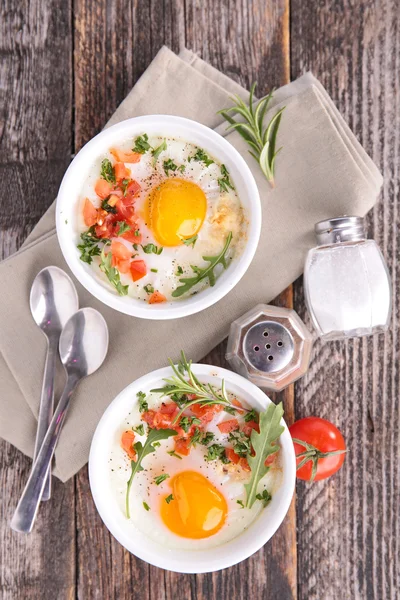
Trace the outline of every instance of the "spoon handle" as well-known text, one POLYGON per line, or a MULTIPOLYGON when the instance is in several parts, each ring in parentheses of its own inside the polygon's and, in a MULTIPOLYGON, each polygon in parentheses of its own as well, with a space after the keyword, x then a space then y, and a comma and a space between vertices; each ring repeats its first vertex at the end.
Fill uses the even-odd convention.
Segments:
MULTIPOLYGON (((54 385, 57 353, 58 347, 58 339, 56 336, 48 337, 48 344, 44 372, 42 389, 39 409, 38 422, 35 444, 33 459, 35 462, 53 415, 54 397, 54 385)), ((51 495, 51 464, 43 491, 41 500, 48 500, 51 495)))
POLYGON ((32 530, 51 463, 60 434, 72 394, 80 378, 77 375, 69 374, 65 387, 35 462, 34 463, 28 480, 11 521, 11 529, 24 533, 28 533, 32 530))

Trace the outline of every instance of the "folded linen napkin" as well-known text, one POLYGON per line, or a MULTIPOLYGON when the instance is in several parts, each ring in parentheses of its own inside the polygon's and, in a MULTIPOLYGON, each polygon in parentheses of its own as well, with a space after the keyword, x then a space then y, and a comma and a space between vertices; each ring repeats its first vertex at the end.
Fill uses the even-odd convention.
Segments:
MULTIPOLYGON (((314 243, 313 226, 319 220, 344 214, 364 215, 374 204, 382 183, 381 175, 347 126, 322 86, 310 73, 276 91, 267 118, 282 106, 286 106, 279 132, 279 145, 284 145, 276 164, 276 189, 270 187, 253 158, 249 155, 247 145, 236 132, 228 132, 217 111, 229 105, 229 95, 235 93, 248 100, 248 92, 188 50, 184 50, 177 56, 164 46, 107 125, 135 116, 159 113, 184 116, 218 129, 243 156, 252 170, 259 188, 263 213, 262 235, 257 253, 246 275, 226 297, 205 311, 176 321, 153 322, 119 314, 97 301, 75 280, 81 306, 94 306, 105 316, 110 330, 109 356, 100 370, 81 383, 74 397, 56 452, 54 473, 64 482, 86 463, 93 431, 104 410, 117 393, 133 380, 147 372, 165 365, 168 356, 177 357, 181 348, 194 360, 198 360, 227 336, 231 322, 257 303, 270 301, 302 273, 306 252, 314 243)), ((53 204, 28 238, 21 250, 0 264, 1 297, 0 330, 0 435, 32 457, 46 345, 44 337, 33 322, 29 308, 29 292, 33 280, 39 270, 52 263, 70 272, 61 254, 55 231, 53 204)))

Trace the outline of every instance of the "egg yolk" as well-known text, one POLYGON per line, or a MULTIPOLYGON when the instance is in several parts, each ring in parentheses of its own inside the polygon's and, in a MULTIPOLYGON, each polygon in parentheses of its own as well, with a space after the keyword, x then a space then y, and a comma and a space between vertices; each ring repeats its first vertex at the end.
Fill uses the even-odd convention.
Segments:
POLYGON ((176 246, 183 243, 183 239, 187 239, 197 234, 201 227, 205 217, 207 208, 207 200, 204 192, 198 185, 192 182, 178 178, 171 178, 156 186, 151 191, 146 204, 146 221, 158 243, 164 246, 176 246))
POLYGON ((193 471, 185 471, 174 476, 170 481, 173 499, 167 504, 165 497, 161 500, 161 516, 166 526, 174 533, 183 537, 197 539, 211 536, 221 529, 225 521, 227 513, 227 504, 223 495, 201 474, 193 471))

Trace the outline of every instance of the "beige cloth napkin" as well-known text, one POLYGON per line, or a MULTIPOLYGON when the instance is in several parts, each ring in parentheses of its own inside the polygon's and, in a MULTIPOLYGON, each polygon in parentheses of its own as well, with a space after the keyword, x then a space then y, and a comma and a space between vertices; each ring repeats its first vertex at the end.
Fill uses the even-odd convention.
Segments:
MULTIPOLYGON (((81 306, 94 306, 105 316, 110 330, 110 344, 108 356, 102 368, 81 383, 72 403, 56 452, 55 474, 65 482, 87 462, 91 439, 98 420, 109 403, 127 384, 147 372, 165 365, 168 356, 177 357, 181 348, 194 360, 198 360, 227 336, 231 322, 259 302, 268 302, 301 274, 307 250, 314 244, 313 227, 318 220, 345 214, 363 215, 373 206, 382 183, 381 175, 345 123, 321 84, 310 73, 276 91, 272 111, 286 104, 279 134, 279 145, 284 145, 276 164, 276 188, 272 190, 251 156, 245 143, 235 131, 227 134, 217 111, 230 104, 228 96, 236 92, 246 101, 248 92, 186 49, 178 55, 163 47, 107 125, 133 116, 162 113, 188 117, 218 130, 238 149, 252 170, 260 191, 263 214, 262 234, 258 250, 250 268, 238 285, 220 302, 203 312, 177 321, 160 322, 136 319, 113 311, 96 300, 76 281, 81 306)), ((53 204, 29 236, 21 250, 0 264, 1 299, 0 330, 0 435, 32 457, 45 353, 45 339, 32 320, 28 301, 31 284, 38 271, 51 263, 70 272, 63 259, 55 233, 53 204)), ((62 375, 58 386, 64 386, 62 375)))

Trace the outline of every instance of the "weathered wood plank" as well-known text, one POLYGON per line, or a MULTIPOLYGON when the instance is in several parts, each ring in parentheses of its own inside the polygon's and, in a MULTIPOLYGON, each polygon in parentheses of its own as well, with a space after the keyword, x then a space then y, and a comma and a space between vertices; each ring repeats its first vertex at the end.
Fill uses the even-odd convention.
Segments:
MULTIPOLYGON (((71 154, 71 122, 72 118, 71 95, 71 40, 70 3, 57 0, 46 2, 3 2, 0 26, 0 50, 2 58, 0 65, 1 94, 0 115, 0 204, 3 209, 0 214, 1 257, 5 257, 15 251, 54 198, 71 154)), ((0 477, 2 493, 0 512, 0 595, 4 600, 17 598, 34 599, 74 598, 75 585, 74 482, 64 485, 54 480, 52 501, 42 505, 34 530, 28 537, 15 533, 8 526, 32 462, 5 442, 0 442, 0 477)))
MULTIPOLYGON (((400 499, 399 387, 399 299, 394 304, 392 327, 387 335, 344 343, 316 344, 309 374, 296 387, 296 417, 315 414, 328 418, 338 425, 346 438, 349 450, 344 467, 338 475, 324 483, 298 485, 298 503, 299 597, 311 600, 351 598, 358 599, 393 599, 398 597, 400 586, 400 520, 398 507, 400 499)), ((291 62, 293 78, 308 68, 322 81, 361 142, 382 169, 385 179, 382 198, 367 220, 369 233, 381 246, 389 265, 395 295, 399 293, 399 214, 400 88, 398 75, 400 54, 399 32, 400 18, 398 2, 389 0, 380 3, 339 1, 335 3, 292 0, 291 62)), ((301 283, 295 287, 295 307, 305 316, 301 283)))

